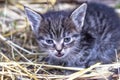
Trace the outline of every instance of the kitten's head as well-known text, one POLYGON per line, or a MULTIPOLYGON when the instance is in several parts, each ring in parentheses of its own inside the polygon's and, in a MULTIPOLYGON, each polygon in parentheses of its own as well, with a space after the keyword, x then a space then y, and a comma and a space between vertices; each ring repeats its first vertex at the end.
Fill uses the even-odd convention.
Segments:
POLYGON ((72 12, 70 13, 64 11, 60 11, 50 12, 43 15, 40 14, 34 11, 29 8, 25 7, 25 11, 28 19, 30 23, 32 30, 35 35, 40 47, 45 51, 48 52, 49 55, 59 59, 64 58, 68 55, 72 53, 79 43, 80 37, 80 32, 82 29, 83 23, 84 25, 84 20, 86 12, 87 5, 85 3, 83 4, 72 12))

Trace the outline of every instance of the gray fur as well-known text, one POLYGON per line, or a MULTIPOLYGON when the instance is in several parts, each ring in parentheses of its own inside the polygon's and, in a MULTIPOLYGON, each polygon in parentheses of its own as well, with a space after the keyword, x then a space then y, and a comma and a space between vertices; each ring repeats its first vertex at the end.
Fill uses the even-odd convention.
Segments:
POLYGON ((26 10, 27 15, 30 14, 33 16, 28 17, 29 20, 33 18, 32 23, 34 23, 34 16, 38 17, 40 20, 40 24, 38 29, 32 31, 35 31, 35 35, 39 45, 42 50, 46 51, 49 55, 45 60, 50 64, 59 65, 69 66, 80 67, 89 67, 89 66, 98 62, 105 63, 110 63, 114 62, 116 58, 115 49, 117 50, 119 45, 120 37, 119 30, 120 32, 120 21, 118 16, 115 12, 114 9, 108 7, 102 4, 92 3, 88 3, 87 5, 87 10, 83 11, 84 14, 86 13, 85 17, 83 14, 82 16, 76 14, 78 14, 86 7, 80 7, 74 10, 68 11, 55 11, 47 12, 46 14, 40 15, 40 18, 30 12, 31 11, 26 10), (76 19, 80 20, 85 24, 81 25, 81 22, 74 21, 76 16, 76 19), (65 42, 65 41, 67 37, 71 38, 71 40, 67 42, 65 42), (79 10, 78 13, 77 13, 73 11, 79 10), (47 41, 51 44, 49 44, 45 41, 47 41), (56 56, 56 54, 59 54, 59 53, 61 54, 56 56), (71 17, 71 15, 74 16, 75 16, 75 17, 71 17), (53 42, 50 41, 52 40, 53 42), (62 53, 62 57, 61 55, 62 53))

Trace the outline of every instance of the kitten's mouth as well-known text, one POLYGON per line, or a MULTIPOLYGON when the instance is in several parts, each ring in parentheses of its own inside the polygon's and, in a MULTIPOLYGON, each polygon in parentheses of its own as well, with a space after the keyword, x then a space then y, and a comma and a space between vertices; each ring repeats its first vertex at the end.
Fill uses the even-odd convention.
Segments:
POLYGON ((57 57, 61 57, 65 54, 59 53, 55 54, 57 57))

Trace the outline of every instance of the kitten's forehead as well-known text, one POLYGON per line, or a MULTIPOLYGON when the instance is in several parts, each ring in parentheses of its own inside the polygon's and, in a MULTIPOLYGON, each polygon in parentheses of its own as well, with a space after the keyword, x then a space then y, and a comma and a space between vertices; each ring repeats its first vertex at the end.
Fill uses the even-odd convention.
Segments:
POLYGON ((64 14, 59 13, 55 13, 53 14, 49 14, 49 17, 48 15, 44 17, 44 23, 40 25, 42 26, 39 28, 41 28, 40 32, 41 34, 41 31, 45 31, 45 34, 51 38, 58 39, 62 38, 69 34, 71 32, 72 32, 73 29, 75 29, 74 26, 69 17, 64 15, 64 14))

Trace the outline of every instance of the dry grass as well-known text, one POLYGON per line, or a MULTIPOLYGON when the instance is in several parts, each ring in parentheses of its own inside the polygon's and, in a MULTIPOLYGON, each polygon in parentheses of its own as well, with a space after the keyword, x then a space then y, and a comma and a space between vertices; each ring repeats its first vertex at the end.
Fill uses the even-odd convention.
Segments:
MULTIPOLYGON (((98 79, 109 80, 107 79, 111 74, 117 80, 119 75, 117 75, 110 71, 111 70, 116 69, 120 67, 120 63, 118 62, 118 58, 116 58, 117 63, 102 65, 99 63, 98 63, 86 69, 82 68, 69 67, 57 66, 53 65, 49 65, 44 62, 39 62, 43 57, 47 55, 47 54, 40 52, 32 34, 31 30, 30 30, 28 22, 26 20, 23 9, 23 4, 39 12, 43 13, 47 11, 49 9, 53 9, 53 5, 55 4, 56 0, 20 0, 18 1, 10 0, 5 2, 6 4, 6 5, 2 3, 0 7, 0 80, 71 80, 75 79, 77 80, 98 79), (76 71, 73 74, 67 75, 57 73, 60 71, 53 73, 49 72, 51 69, 64 70, 76 71), (90 74, 85 74, 88 73, 90 74)), ((71 6, 69 5, 65 5, 66 8, 71 6)), ((55 7, 54 7, 54 9, 59 9, 55 7)))

